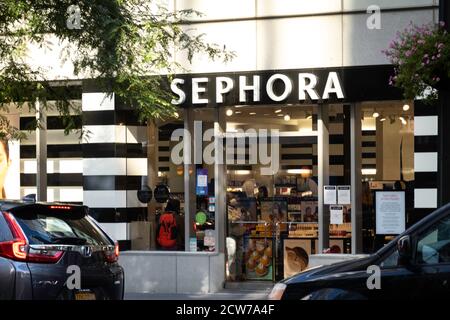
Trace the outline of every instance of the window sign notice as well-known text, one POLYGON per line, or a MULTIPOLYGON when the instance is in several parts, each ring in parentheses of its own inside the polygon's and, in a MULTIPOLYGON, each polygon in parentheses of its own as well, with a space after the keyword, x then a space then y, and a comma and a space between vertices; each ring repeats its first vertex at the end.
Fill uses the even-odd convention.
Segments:
POLYGON ((351 204, 351 187, 349 186, 339 186, 337 187, 338 199, 338 204, 344 204, 342 205, 351 204))
POLYGON ((391 235, 396 235, 405 231, 405 191, 378 191, 376 194, 376 234, 391 235))
POLYGON ((191 237, 190 240, 189 245, 191 253, 192 252, 196 252, 197 250, 197 238, 191 237))
POLYGON ((341 205, 331 205, 330 208, 330 224, 343 224, 343 206, 341 205))
POLYGON ((207 195, 208 193, 208 170, 206 169, 200 168, 202 169, 197 169, 197 178, 196 191, 196 195, 207 195))
POLYGON ((204 245, 204 246, 213 247, 215 246, 215 240, 214 231, 212 230, 205 230, 204 245))
POLYGON ((336 186, 324 186, 324 204, 329 205, 336 204, 336 186))

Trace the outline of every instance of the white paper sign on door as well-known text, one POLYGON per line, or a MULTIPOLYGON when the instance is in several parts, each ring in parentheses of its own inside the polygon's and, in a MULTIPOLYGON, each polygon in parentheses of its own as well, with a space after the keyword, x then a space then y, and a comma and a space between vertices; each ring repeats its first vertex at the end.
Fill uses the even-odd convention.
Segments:
POLYGON ((206 187, 208 184, 208 176, 206 175, 198 175, 197 177, 198 181, 197 183, 198 187, 206 187))
POLYGON ((215 246, 215 240, 214 231, 212 230, 205 230, 204 245, 204 246, 208 246, 211 247, 215 246))
POLYGON ((343 206, 341 205, 334 205, 330 206, 330 224, 343 224, 343 206))
POLYGON ((336 198, 336 186, 324 186, 324 204, 326 204, 331 205, 336 204, 337 199, 336 198))
POLYGON ((351 187, 349 186, 339 186, 337 187, 338 199, 338 204, 343 204, 343 205, 347 204, 351 204, 351 187))
POLYGON ((378 191, 376 194, 376 234, 385 234, 396 235, 405 231, 405 191, 390 191, 384 192, 378 191))

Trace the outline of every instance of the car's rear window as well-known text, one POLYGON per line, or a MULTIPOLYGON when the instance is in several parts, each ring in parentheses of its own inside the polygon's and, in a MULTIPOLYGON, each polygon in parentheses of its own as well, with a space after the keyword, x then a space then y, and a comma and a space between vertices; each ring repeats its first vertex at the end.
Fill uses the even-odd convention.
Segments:
POLYGON ((28 239, 30 244, 63 244, 112 245, 111 241, 104 235, 102 231, 87 218, 85 211, 78 208, 71 210, 61 210, 57 209, 53 210, 41 207, 39 208, 25 208, 12 212, 28 239))
POLYGON ((7 225, 6 221, 3 216, 1 212, 0 215, 0 242, 12 240, 13 237, 8 225, 7 225))

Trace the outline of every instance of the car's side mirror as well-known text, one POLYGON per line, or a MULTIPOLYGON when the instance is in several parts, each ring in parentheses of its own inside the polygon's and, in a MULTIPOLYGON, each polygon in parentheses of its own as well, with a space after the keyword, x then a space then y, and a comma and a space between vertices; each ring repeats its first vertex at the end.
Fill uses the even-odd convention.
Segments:
POLYGON ((399 256, 401 262, 407 264, 411 261, 412 257, 412 252, 411 237, 408 235, 406 235, 402 237, 397 241, 397 248, 399 256))

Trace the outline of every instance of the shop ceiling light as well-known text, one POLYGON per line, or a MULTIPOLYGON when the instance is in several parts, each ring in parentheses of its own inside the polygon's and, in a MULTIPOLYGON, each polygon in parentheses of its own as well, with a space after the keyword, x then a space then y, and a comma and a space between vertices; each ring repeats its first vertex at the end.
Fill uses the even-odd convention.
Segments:
POLYGON ((233 114, 233 110, 229 109, 226 111, 226 115, 228 116, 232 116, 233 114))
POLYGON ((404 117, 400 116, 399 118, 403 125, 406 125, 407 123, 404 117))
POLYGON ((363 175, 376 175, 377 170, 372 168, 365 168, 361 169, 362 176, 363 175))
POLYGON ((256 112, 250 112, 249 115, 256 115, 256 112))
POLYGON ((309 120, 312 119, 312 115, 309 115, 305 118, 309 120))
POLYGON ((178 112, 174 112, 174 114, 173 114, 175 118, 177 118, 178 120, 179 116, 179 113, 178 112))
POLYGON ((404 106, 403 104, 403 109, 404 111, 408 111, 410 108, 411 107, 407 104, 405 104, 404 106))
POLYGON ((310 169, 287 169, 287 173, 290 174, 312 174, 312 170, 310 169))
POLYGON ((277 114, 278 117, 283 117, 285 115, 281 114, 277 114))
POLYGON ((239 175, 247 175, 251 174, 251 171, 249 170, 234 170, 234 174, 239 175))
POLYGON ((381 115, 379 113, 375 111, 372 116, 374 117, 372 118, 377 118, 381 115))
POLYGON ((384 122, 386 119, 386 117, 381 117, 380 120, 380 122, 384 122))
POLYGON ((239 111, 236 111, 235 114, 241 114, 243 112, 239 111))
POLYGON ((286 114, 284 117, 285 122, 286 121, 289 121, 291 119, 290 115, 286 114))
POLYGON ((275 113, 279 113, 283 110, 281 109, 277 109, 279 110, 275 110, 275 113))

